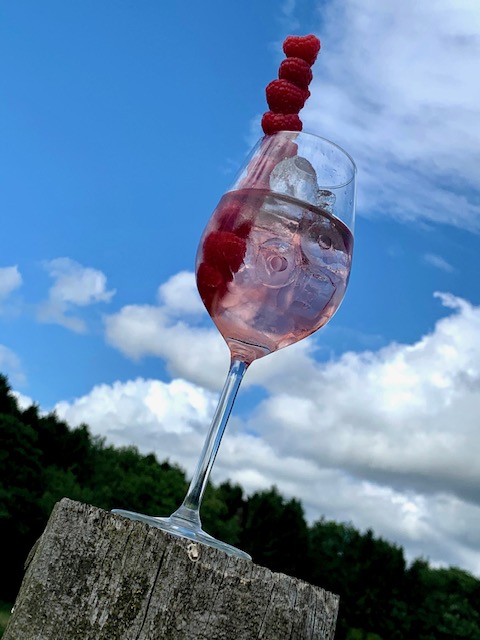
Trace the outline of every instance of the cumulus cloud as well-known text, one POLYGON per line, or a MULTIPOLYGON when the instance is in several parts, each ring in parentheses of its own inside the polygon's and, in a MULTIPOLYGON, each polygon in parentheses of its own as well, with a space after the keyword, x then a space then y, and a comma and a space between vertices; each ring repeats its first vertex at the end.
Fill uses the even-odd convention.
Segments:
MULTIPOLYGON (((436 293, 445 313, 431 332, 412 344, 390 344, 378 350, 348 353, 324 363, 315 360, 316 338, 310 338, 253 364, 244 383, 262 385, 266 394, 258 406, 243 418, 233 416, 214 468, 215 481, 229 478, 250 492, 276 484, 285 495, 300 497, 311 521, 324 515, 363 528, 372 527, 376 533, 405 546, 409 558, 422 555, 437 563, 459 564, 480 575, 480 468, 477 461, 478 421, 480 409, 480 308, 448 293, 436 293)), ((129 355, 156 354, 165 359, 169 368, 182 374, 169 384, 143 380, 95 388, 88 396, 56 407, 60 414, 73 423, 84 421, 116 444, 135 444, 176 461, 192 474, 217 396, 207 389, 217 389, 226 371, 225 354, 209 348, 217 333, 199 328, 194 317, 191 324, 175 320, 174 306, 126 307, 109 319, 120 348, 129 355), (189 358, 199 339, 198 357, 189 358)))
POLYGON ((288 388, 264 401, 257 420, 262 426, 262 435, 271 439, 271 444, 304 458, 321 459, 325 466, 346 466, 356 476, 383 483, 388 477, 388 484, 402 489, 421 488, 423 492, 454 489, 461 498, 480 502, 480 469, 476 463, 477 418, 480 408, 478 393, 480 382, 480 309, 450 295, 438 294, 443 304, 453 309, 454 313, 439 321, 433 332, 412 345, 392 344, 376 352, 347 353, 326 365, 315 364, 316 375, 292 391, 288 388))
POLYGON ((399 3, 386 3, 381 0, 340 0, 322 5, 319 33, 322 40, 322 52, 316 66, 311 96, 302 114, 306 129, 332 139, 346 148, 355 158, 359 171, 359 212, 363 214, 388 214, 401 219, 442 222, 480 231, 480 179, 477 169, 480 162, 480 85, 472 79, 477 75, 480 53, 480 5, 470 0, 439 0, 432 4, 409 0, 399 3))
POLYGON ((135 444, 143 452, 155 451, 161 459, 174 455, 176 460, 192 470, 202 444, 204 430, 210 419, 215 407, 217 395, 183 379, 175 379, 168 383, 155 380, 145 380, 140 378, 126 383, 117 382, 112 385, 101 385, 94 387, 88 395, 77 399, 73 403, 61 402, 54 407, 57 415, 72 425, 87 423, 96 434, 106 437, 108 442, 120 446, 129 446, 135 444))
MULTIPOLYGON (((172 376, 186 378, 194 383, 212 390, 220 390, 226 377, 229 363, 229 351, 222 337, 213 325, 199 299, 195 284, 195 275, 191 272, 181 272, 160 286, 158 292, 158 305, 126 305, 116 313, 104 316, 106 341, 129 358, 136 360, 151 356, 163 358, 172 376), (190 315, 189 322, 185 321, 185 315, 190 315)), ((246 385, 270 383, 274 388, 276 379, 281 376, 286 380, 295 379, 294 368, 302 366, 304 376, 311 372, 313 364, 310 354, 313 344, 304 341, 255 364, 244 383, 246 385)))
POLYGON ((14 396, 16 400, 18 406, 21 410, 25 410, 29 408, 30 406, 34 405, 34 403, 33 399, 28 396, 17 391, 11 391, 14 396))
POLYGON ((477 459, 480 371, 480 309, 450 294, 436 294, 451 313, 437 323, 434 331, 412 345, 392 344, 376 352, 348 353, 327 364, 314 363, 315 375, 292 388, 277 381, 277 389, 262 404, 248 425, 272 449, 271 459, 281 459, 283 455, 314 466, 309 480, 296 490, 312 512, 326 512, 339 519, 351 520, 364 527, 373 525, 374 530, 400 542, 411 552, 464 565, 467 556, 471 570, 480 573, 480 537, 475 533, 480 523, 480 470, 477 459), (321 479, 326 473, 331 478, 327 486, 321 479))
POLYGON ((180 376, 211 389, 218 389, 226 372, 229 359, 227 347, 216 330, 211 326, 188 324, 184 319, 185 313, 206 319, 207 315, 200 301, 196 290, 194 273, 183 272, 174 276, 158 289, 158 305, 129 305, 124 307, 117 313, 104 316, 106 341, 128 357, 136 360, 148 356, 154 356, 166 359, 169 372, 174 376, 180 376))
POLYGON ((183 271, 174 275, 165 283, 161 285, 158 290, 158 301, 174 314, 187 314, 196 315, 204 313, 204 307, 198 293, 193 272, 183 271))
POLYGON ((76 332, 81 333, 86 331, 86 325, 85 320, 71 313, 79 307, 83 307, 102 302, 106 303, 110 302, 116 290, 107 290, 107 280, 105 275, 100 271, 90 267, 86 267, 69 258, 62 257, 49 261, 45 261, 43 265, 54 282, 49 291, 48 299, 41 304, 37 311, 37 317, 41 322, 59 324, 76 332))
POLYGON ((22 277, 18 269, 18 266, 14 266, 6 267, 0 267, 0 302, 8 297, 11 293, 22 285, 22 277))

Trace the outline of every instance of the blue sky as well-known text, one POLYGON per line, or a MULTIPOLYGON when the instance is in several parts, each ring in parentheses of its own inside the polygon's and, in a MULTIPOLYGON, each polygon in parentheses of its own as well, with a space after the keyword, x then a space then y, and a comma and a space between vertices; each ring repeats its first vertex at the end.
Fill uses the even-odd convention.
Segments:
POLYGON ((302 113, 305 129, 332 139, 352 154, 358 166, 358 201, 353 272, 345 300, 332 322, 316 336, 254 364, 248 373, 214 470, 214 480, 233 479, 250 491, 276 484, 284 494, 302 498, 308 518, 333 517, 376 532, 405 547, 410 558, 422 555, 437 564, 453 563, 480 575, 480 466, 476 457, 480 403, 480 295, 478 284, 480 240, 480 90, 476 80, 480 50, 480 7, 469 0, 439 0, 427 8, 409 0, 396 6, 379 0, 312 0, 181 3, 110 1, 76 3, 18 0, 0 6, 0 211, 0 367, 18 393, 74 423, 84 421, 114 444, 134 444, 192 470, 228 364, 228 352, 198 300, 192 273, 198 239, 210 215, 260 131, 265 87, 276 75, 286 34, 315 32, 322 41, 309 100, 302 113))

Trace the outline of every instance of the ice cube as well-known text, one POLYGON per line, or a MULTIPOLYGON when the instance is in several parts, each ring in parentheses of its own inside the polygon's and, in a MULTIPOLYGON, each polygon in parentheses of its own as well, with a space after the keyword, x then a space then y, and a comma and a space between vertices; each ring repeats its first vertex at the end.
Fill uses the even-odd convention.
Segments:
POLYGON ((313 204, 316 200, 316 196, 318 188, 315 170, 308 160, 298 156, 285 159, 277 164, 270 175, 270 187, 274 192, 284 194, 313 204))
POLYGON ((320 189, 317 182, 317 176, 314 168, 308 160, 300 156, 296 156, 286 159, 278 163, 270 174, 270 187, 274 192, 284 194, 325 209, 332 211, 335 201, 335 195, 329 191, 324 189, 320 189))
POLYGON ((336 198, 335 194, 328 190, 324 189, 318 189, 317 194, 317 198, 316 205, 330 213, 333 213, 334 211, 335 202, 336 198))

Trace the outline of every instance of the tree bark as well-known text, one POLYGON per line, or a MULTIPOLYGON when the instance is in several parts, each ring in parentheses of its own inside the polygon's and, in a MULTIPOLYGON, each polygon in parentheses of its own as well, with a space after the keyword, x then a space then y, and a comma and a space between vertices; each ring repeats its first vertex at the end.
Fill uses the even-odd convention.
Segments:
POLYGON ((282 574, 272 572, 249 561, 231 557, 218 550, 170 535, 140 522, 128 520, 94 507, 64 499, 56 505, 34 553, 30 554, 28 567, 3 640, 249 640, 254 638, 264 640, 332 640, 338 611, 338 597, 319 588, 282 574))

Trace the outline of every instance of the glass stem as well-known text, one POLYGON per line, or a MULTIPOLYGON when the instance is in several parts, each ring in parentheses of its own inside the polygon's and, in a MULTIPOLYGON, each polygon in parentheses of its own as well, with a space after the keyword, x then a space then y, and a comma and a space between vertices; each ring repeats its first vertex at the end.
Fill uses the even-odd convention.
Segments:
POLYGON ((179 509, 172 514, 171 518, 185 520, 196 526, 200 527, 200 506, 217 453, 239 388, 248 366, 244 361, 232 359, 229 372, 226 380, 211 424, 195 471, 185 498, 179 509))

